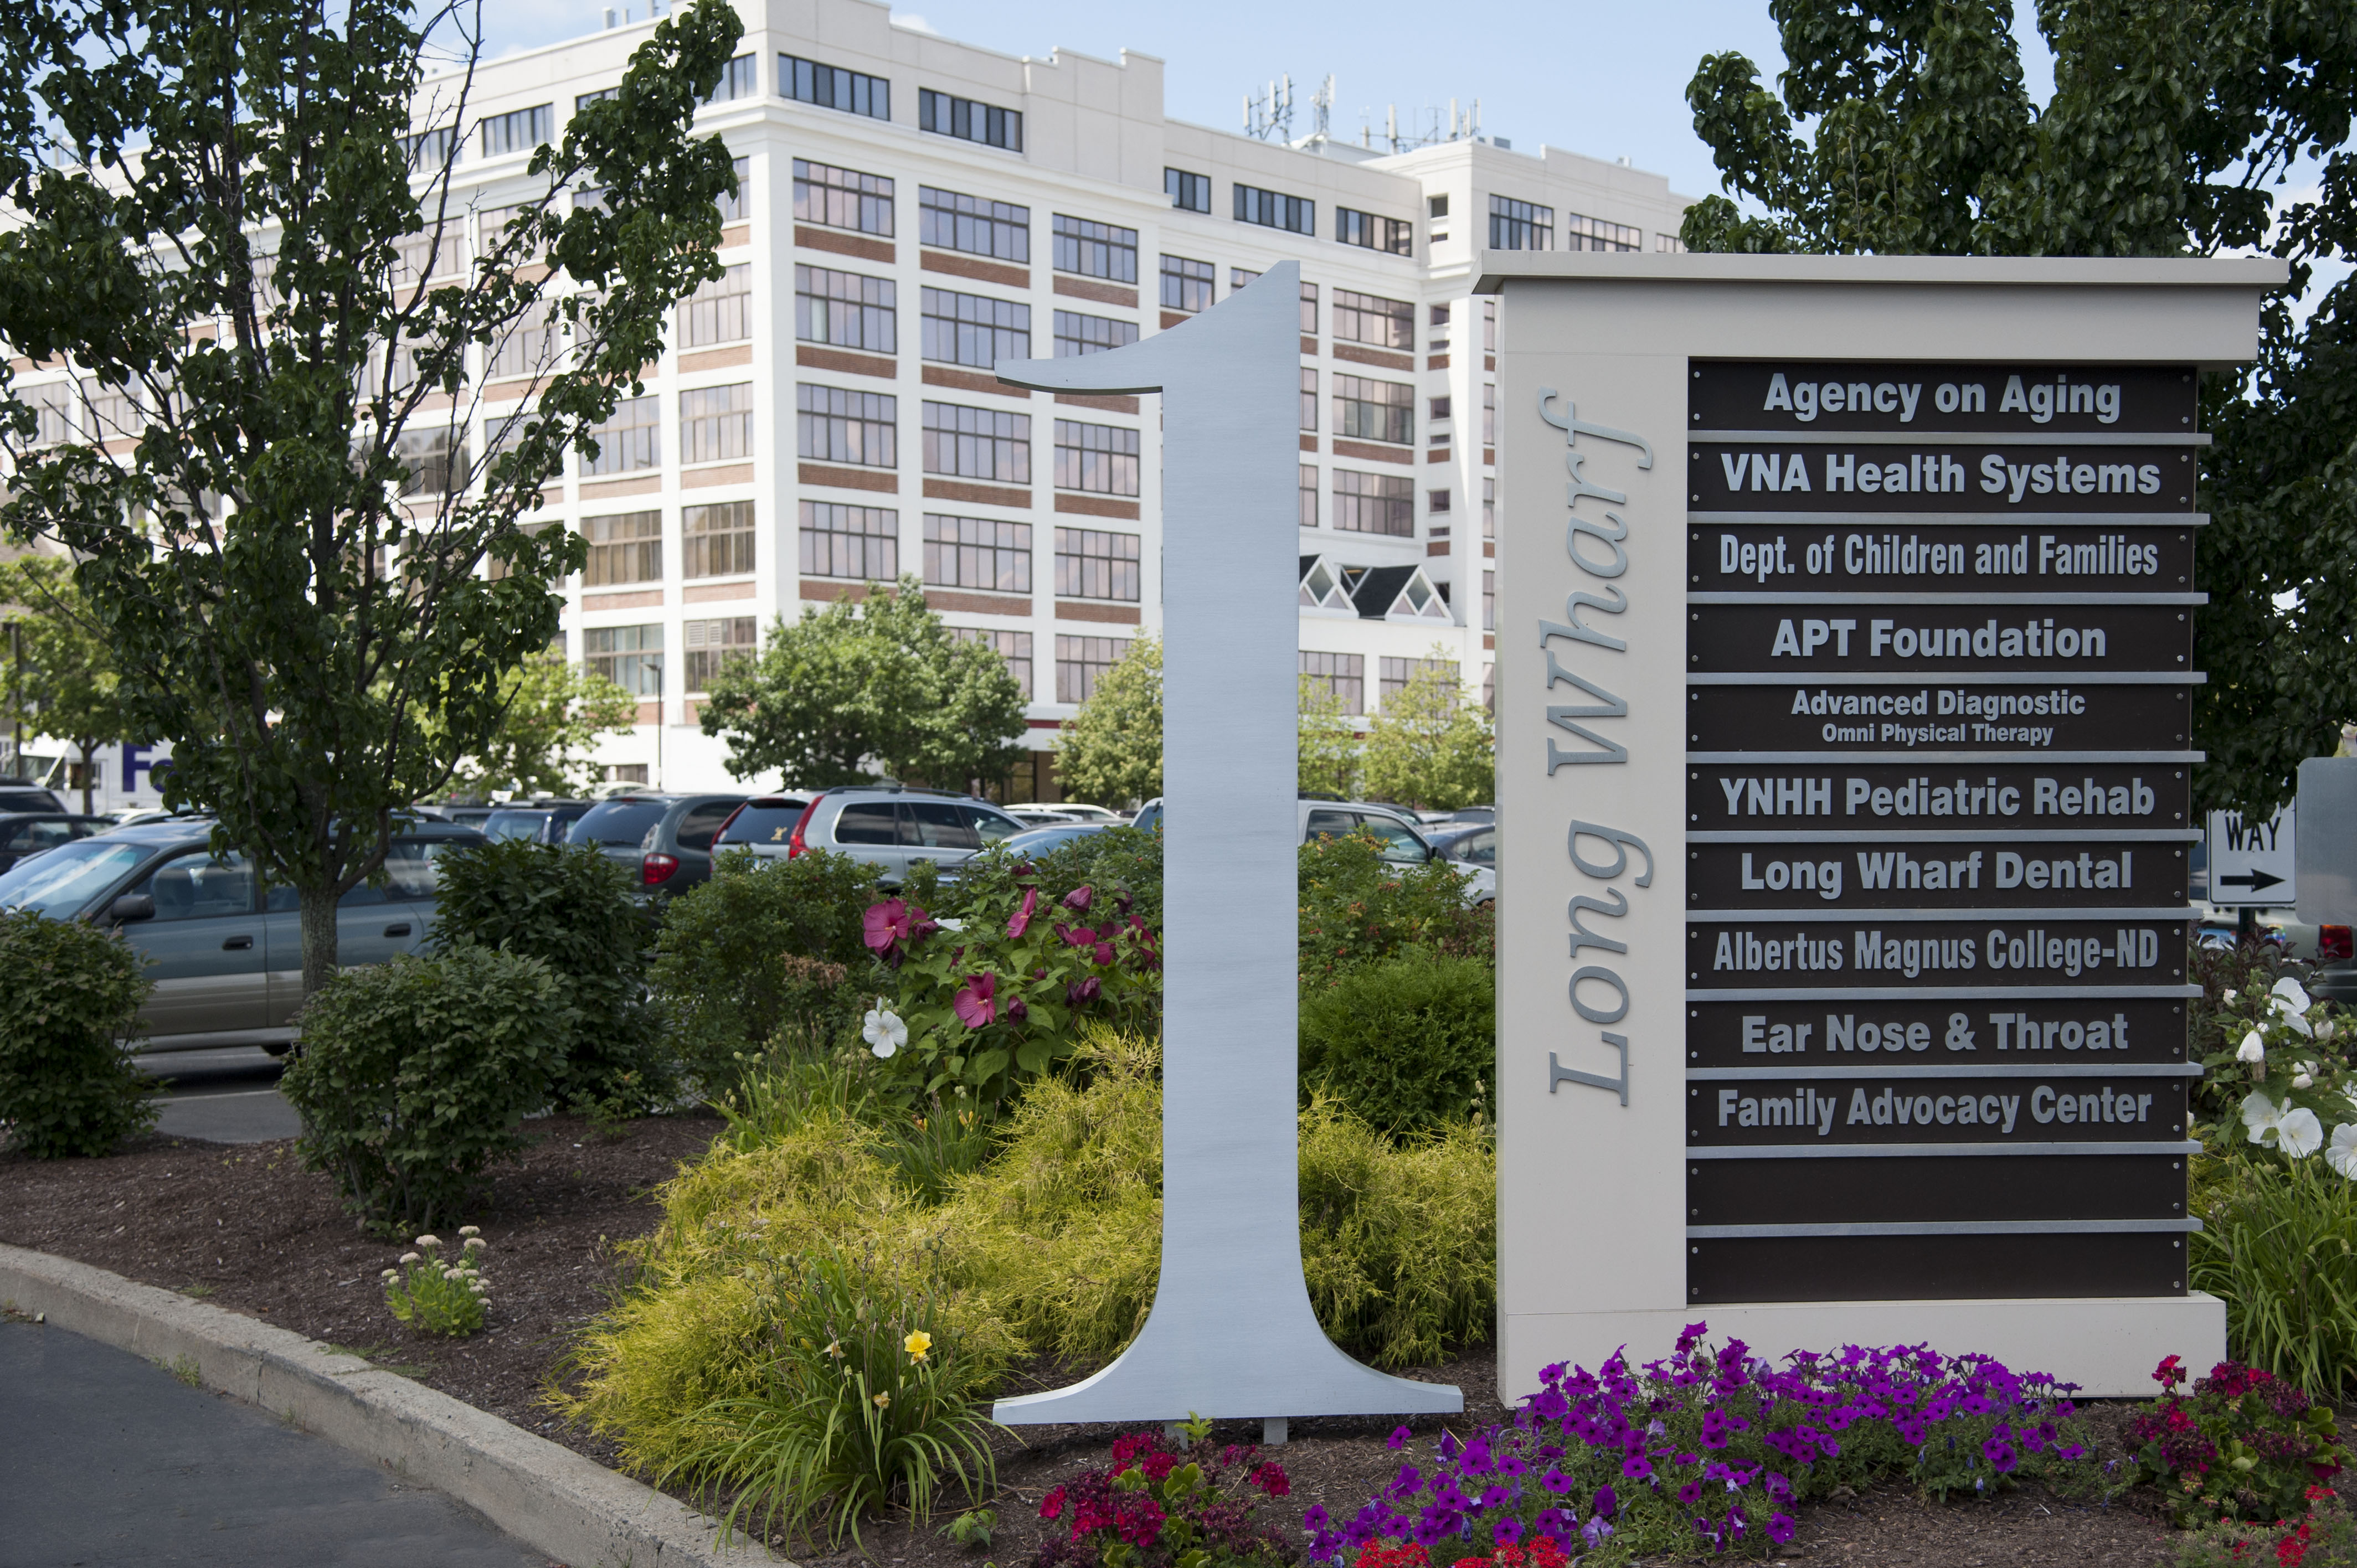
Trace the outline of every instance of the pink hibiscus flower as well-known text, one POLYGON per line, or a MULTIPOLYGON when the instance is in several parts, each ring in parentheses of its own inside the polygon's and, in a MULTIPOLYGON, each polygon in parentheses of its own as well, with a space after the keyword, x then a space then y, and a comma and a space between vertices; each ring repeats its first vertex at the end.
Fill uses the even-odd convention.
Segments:
POLYGON ((993 1023, 996 1017, 997 1006, 995 997, 996 978, 995 974, 966 975, 966 983, 953 999, 955 1015, 970 1029, 978 1029, 993 1023))
POLYGON ((1018 940, 1025 934, 1037 906, 1038 889, 1033 887, 1026 889, 1017 910, 1009 919, 1006 934, 1009 940, 1018 940))

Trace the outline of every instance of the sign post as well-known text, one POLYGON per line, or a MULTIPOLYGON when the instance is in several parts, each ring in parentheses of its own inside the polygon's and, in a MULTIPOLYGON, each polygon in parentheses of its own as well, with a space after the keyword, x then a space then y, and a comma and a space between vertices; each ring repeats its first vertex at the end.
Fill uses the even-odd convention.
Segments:
POLYGON ((1772 1358, 1795 1348, 1921 1341, 2052 1371, 2102 1394, 2138 1391, 2162 1355, 2222 1356, 2223 1305, 2187 1286, 2188 1029, 2192 684, 2198 372, 2251 356, 2260 295, 2285 277, 2279 262, 1490 254, 1483 289, 1501 293, 1498 802, 1510 840, 1500 886, 1501 1394, 1529 1392, 1544 1363, 1662 1344, 1697 1316, 1772 1358))

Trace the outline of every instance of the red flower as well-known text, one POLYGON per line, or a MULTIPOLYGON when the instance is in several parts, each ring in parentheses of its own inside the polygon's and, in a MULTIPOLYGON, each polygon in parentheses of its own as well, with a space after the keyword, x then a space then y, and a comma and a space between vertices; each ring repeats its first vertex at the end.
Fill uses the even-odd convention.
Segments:
POLYGON ((1091 886, 1082 885, 1066 895, 1061 901, 1062 905, 1078 912, 1086 912, 1090 907, 1093 895, 1091 886))
POLYGON ((2181 1368, 2181 1358, 2171 1354, 2160 1362, 2152 1375, 2153 1380, 2168 1388, 2184 1380, 2185 1374, 2181 1368))
POLYGON ((1069 1004, 1076 1008, 1098 1000, 1102 990, 1101 983, 1098 977, 1090 976, 1079 982, 1068 983, 1067 993, 1069 1004))
POLYGON ((1011 1022, 1022 1022, 1028 1017, 1028 1007, 1022 997, 1017 996, 1009 999, 1006 1007, 1006 1015, 1011 1022))
POLYGON ((1026 889, 1017 910, 1009 919, 1006 933, 1009 940, 1018 940, 1024 935, 1037 905, 1039 889, 1031 887, 1026 889))
POLYGON ((1083 927, 1075 927, 1060 924, 1055 928, 1060 938, 1073 947, 1088 947, 1097 942, 1099 937, 1093 929, 1083 927))
POLYGON ((1247 1477, 1250 1483, 1258 1487, 1273 1499, 1289 1495, 1289 1479, 1280 1464, 1270 1460, 1254 1468, 1247 1477))
POLYGON ((1043 1520, 1052 1520, 1058 1519, 1061 1514, 1065 1499, 1065 1489, 1060 1486, 1051 1489, 1042 1498, 1039 1516, 1043 1520))
POLYGON ((997 1009, 995 995, 996 978, 994 973, 966 975, 966 984, 954 997, 953 1007, 956 1016, 970 1028, 978 1029, 995 1022, 997 1009))
POLYGON ((870 949, 881 952, 908 939, 910 933, 909 908, 904 900, 895 897, 872 905, 864 912, 864 941, 870 949))

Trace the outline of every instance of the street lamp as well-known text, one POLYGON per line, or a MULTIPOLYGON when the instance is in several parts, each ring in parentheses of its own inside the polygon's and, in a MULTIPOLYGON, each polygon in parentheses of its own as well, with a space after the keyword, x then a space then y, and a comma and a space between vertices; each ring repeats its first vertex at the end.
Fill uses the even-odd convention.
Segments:
POLYGON ((655 768, 654 788, 659 791, 663 786, 663 739, 664 730, 663 663, 660 655, 643 660, 643 668, 651 673, 657 709, 657 755, 655 768))

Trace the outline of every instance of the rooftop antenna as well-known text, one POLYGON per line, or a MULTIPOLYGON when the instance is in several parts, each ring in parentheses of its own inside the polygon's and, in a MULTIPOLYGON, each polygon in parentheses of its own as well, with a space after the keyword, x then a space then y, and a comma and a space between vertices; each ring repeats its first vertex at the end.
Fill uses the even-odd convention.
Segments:
POLYGON ((1256 98, 1248 94, 1244 100, 1244 133, 1257 139, 1289 141, 1293 104, 1293 92, 1289 73, 1268 83, 1263 95, 1256 98))
POLYGON ((1336 101, 1337 92, 1335 77, 1329 72, 1318 89, 1313 92, 1310 101, 1312 112, 1312 137, 1320 140, 1329 138, 1331 111, 1336 101))

